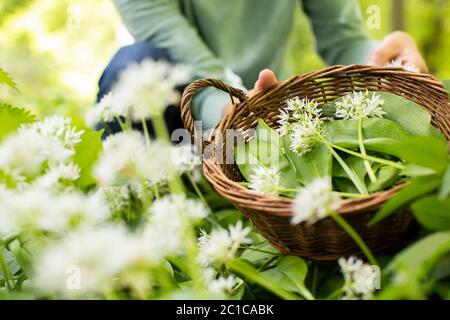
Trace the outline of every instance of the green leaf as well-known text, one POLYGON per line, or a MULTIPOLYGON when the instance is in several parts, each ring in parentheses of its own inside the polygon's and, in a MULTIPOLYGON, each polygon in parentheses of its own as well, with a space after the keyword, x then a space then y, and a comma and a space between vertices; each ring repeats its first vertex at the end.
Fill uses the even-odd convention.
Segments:
POLYGON ((409 273, 419 279, 423 278, 439 259, 441 257, 450 251, 450 231, 443 231, 434 233, 424 238, 408 247, 398 254, 396 256, 389 264, 386 269, 387 272, 406 269, 410 271, 409 273))
MULTIPOLYGON (((350 178, 342 167, 338 162, 334 161, 333 160, 332 175, 333 178, 339 178, 336 180, 336 184, 340 189, 343 192, 355 193, 359 193, 350 178)), ((348 166, 356 175, 360 181, 364 181, 366 176, 367 172, 364 166, 364 161, 360 158, 353 156, 348 156, 344 158, 344 160, 348 166)))
MULTIPOLYGON (((396 123, 388 119, 374 118, 364 119, 363 126, 363 130, 364 144, 367 151, 381 152, 391 155, 397 155, 396 148, 397 143, 409 137, 409 133, 396 123)), ((359 148, 358 131, 358 121, 352 120, 339 120, 337 121, 329 121, 324 124, 327 132, 326 138, 333 144, 348 148, 359 148)))
POLYGON ((299 298, 295 295, 284 289, 279 283, 275 282, 272 278, 265 275, 257 270, 251 263, 246 260, 242 259, 236 259, 227 263, 227 267, 232 271, 238 274, 242 277, 261 286, 262 287, 280 297, 281 298, 291 300, 298 300, 299 298))
POLYGON ((304 283, 308 270, 306 262, 302 259, 298 257, 288 256, 281 259, 280 263, 275 267, 271 269, 264 271, 262 274, 269 278, 276 283, 277 283, 286 290, 292 292, 297 293, 309 300, 315 299, 306 287, 304 283))
POLYGON ((395 181, 398 178, 399 170, 390 166, 381 166, 377 169, 376 173, 377 181, 375 182, 370 182, 368 186, 368 191, 370 192, 374 192, 385 189, 387 187, 391 186, 395 181))
POLYGON ((398 143, 396 147, 398 156, 407 162, 422 167, 431 169, 438 173, 443 172, 448 163, 448 146, 446 141, 433 137, 410 137, 398 143))
POLYGON ((388 282, 388 286, 385 286, 377 298, 385 300, 402 299, 425 299, 430 287, 426 282, 435 265, 446 255, 450 252, 450 231, 446 232, 436 232, 420 240, 402 251, 396 255, 384 271, 393 281, 388 282))
POLYGON ((425 176, 413 179, 407 186, 402 189, 395 195, 385 203, 381 209, 376 214, 369 223, 369 225, 375 224, 396 212, 407 206, 411 202, 422 196, 432 192, 439 186, 440 182, 440 178, 436 176, 425 176))
POLYGON ((416 218, 425 228, 436 231, 450 230, 450 199, 440 199, 436 196, 433 195, 420 199, 412 204, 411 208, 416 218))
POLYGON ((95 180, 92 176, 92 168, 97 160, 103 148, 101 138, 103 131, 94 131, 90 129, 86 129, 81 137, 81 141, 76 145, 75 150, 75 154, 73 158, 74 163, 78 165, 81 169, 79 182, 79 186, 83 189, 93 184, 95 184, 95 180))
POLYGON ((448 165, 446 170, 443 176, 442 182, 439 191, 439 197, 442 199, 446 197, 450 194, 450 165, 448 165))
POLYGON ((310 183, 319 177, 329 176, 331 172, 332 158, 331 154, 325 145, 321 143, 317 143, 310 152, 300 156, 290 149, 290 139, 288 135, 284 135, 282 139, 287 158, 288 158, 295 169, 295 174, 298 181, 305 185, 310 183))
POLYGON ((411 134, 416 136, 432 136, 436 134, 431 123, 431 116, 426 109, 412 101, 397 95, 385 92, 376 92, 384 101, 383 109, 386 113, 384 117, 392 120, 396 122, 411 134))
POLYGON ((0 103, 0 141, 6 136, 16 131, 21 125, 33 122, 35 118, 28 110, 21 108, 12 107, 12 106, 8 104, 0 103))
POLYGON ((7 72, 0 68, 0 84, 4 84, 12 88, 17 90, 17 86, 14 80, 13 79, 7 72))
POLYGON ((248 181, 256 165, 257 166, 276 167, 280 173, 281 176, 280 183, 284 188, 294 188, 298 185, 296 184, 294 171, 289 161, 284 153, 278 133, 269 127, 264 121, 260 119, 253 139, 246 143, 238 143, 235 149, 235 154, 236 162, 244 178, 248 181))
POLYGON ((257 267, 263 266, 269 261, 275 257, 280 256, 280 251, 272 246, 266 241, 258 245, 252 245, 251 248, 244 250, 241 255, 240 258, 247 260, 257 267), (255 248, 257 250, 251 250, 255 248), (256 251, 260 249, 262 251, 256 251))

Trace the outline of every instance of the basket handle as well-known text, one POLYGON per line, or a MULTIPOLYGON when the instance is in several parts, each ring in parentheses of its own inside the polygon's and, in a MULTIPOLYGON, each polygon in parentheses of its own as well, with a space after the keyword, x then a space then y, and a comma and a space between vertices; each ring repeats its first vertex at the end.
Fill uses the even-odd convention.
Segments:
POLYGON ((214 87, 223 91, 230 95, 231 103, 234 104, 233 97, 239 99, 240 102, 246 101, 248 97, 244 91, 240 89, 235 88, 227 84, 220 80, 207 78, 209 79, 203 79, 197 80, 184 89, 182 97, 180 109, 181 109, 181 117, 185 127, 194 138, 196 133, 191 108, 192 99, 194 94, 199 90, 203 88, 210 87, 214 87))

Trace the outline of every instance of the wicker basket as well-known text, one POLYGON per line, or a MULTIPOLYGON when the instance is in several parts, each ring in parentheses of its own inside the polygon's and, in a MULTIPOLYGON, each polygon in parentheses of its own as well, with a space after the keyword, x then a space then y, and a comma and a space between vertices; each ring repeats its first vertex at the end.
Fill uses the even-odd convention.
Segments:
MULTIPOLYGON (((248 140, 248 129, 256 127, 258 118, 262 118, 272 127, 277 127, 276 118, 286 99, 296 96, 313 98, 319 102, 328 102, 349 92, 365 90, 390 92, 404 97, 426 108, 432 116, 432 122, 450 141, 450 106, 447 93, 442 84, 429 75, 408 72, 398 68, 383 68, 358 65, 335 66, 301 76, 296 76, 250 98, 243 91, 231 87, 218 80, 211 79, 199 80, 191 84, 184 92, 181 105, 182 118, 186 128, 197 138, 190 107, 193 94, 199 89, 210 86, 223 90, 239 100, 222 120, 217 127, 224 135, 226 129, 240 130, 248 140)), ((353 241, 333 219, 327 218, 310 225, 303 223, 295 226, 290 223, 292 215, 292 200, 287 198, 263 196, 236 183, 244 180, 236 164, 221 164, 216 161, 219 152, 226 152, 221 143, 213 137, 202 146, 213 146, 208 154, 203 154, 203 169, 207 178, 216 190, 224 197, 229 200, 249 218, 263 236, 274 246, 287 255, 296 255, 315 261, 333 261, 342 256, 357 255, 361 256, 360 250, 353 241)), ((388 190, 375 193, 361 199, 343 200, 341 207, 338 211, 363 238, 374 254, 383 254, 400 249, 417 236, 418 226, 410 212, 405 211, 391 216, 369 228, 367 224, 381 205, 403 186, 397 186, 388 190)))

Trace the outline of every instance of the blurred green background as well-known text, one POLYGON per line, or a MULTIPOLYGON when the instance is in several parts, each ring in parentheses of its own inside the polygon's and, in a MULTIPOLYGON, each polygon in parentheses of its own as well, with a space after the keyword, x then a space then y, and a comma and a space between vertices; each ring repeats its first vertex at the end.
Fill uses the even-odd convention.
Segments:
MULTIPOLYGON (((85 110, 93 105, 97 88, 97 80, 110 58, 119 47, 132 42, 110 0, 38 0, 1 0, 0 5, 0 67, 8 71, 18 83, 20 94, 0 86, 0 95, 2 99, 17 105, 29 107, 39 115, 58 113, 81 118, 85 110)), ((450 48, 450 0, 360 0, 366 31, 379 41, 385 35, 393 30, 402 29, 413 35, 426 59, 432 73, 440 79, 450 78, 450 59, 447 59, 450 48), (367 25, 367 18, 378 8, 380 9, 381 17, 379 28, 367 25)), ((307 19, 298 9, 295 26, 289 45, 289 59, 296 73, 302 73, 322 67, 324 64, 314 51, 314 44, 307 19)))

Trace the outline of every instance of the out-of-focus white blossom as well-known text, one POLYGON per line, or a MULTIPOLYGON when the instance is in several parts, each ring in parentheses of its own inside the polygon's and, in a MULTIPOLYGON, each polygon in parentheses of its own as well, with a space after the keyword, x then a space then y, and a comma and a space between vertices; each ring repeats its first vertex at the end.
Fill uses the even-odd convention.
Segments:
POLYGON ((199 157, 198 151, 196 146, 192 144, 179 144, 172 148, 171 157, 172 161, 177 168, 180 174, 187 172, 192 172, 195 168, 197 166, 201 164, 200 155, 199 157))
POLYGON ((157 184, 164 183, 176 173, 176 166, 171 162, 170 151, 171 146, 154 141, 149 144, 146 143, 142 134, 134 131, 126 131, 108 137, 104 143, 104 150, 93 170, 94 176, 102 187, 111 186, 116 186, 128 184, 135 190, 139 192, 140 188, 145 184, 150 186, 157 184))
POLYGON ((241 220, 234 226, 229 226, 229 230, 218 228, 212 230, 210 234, 207 234, 203 229, 197 243, 200 245, 199 261, 204 267, 216 263, 223 263, 234 258, 235 255, 241 244, 249 244, 253 241, 247 237, 251 231, 251 229, 247 227, 244 228, 241 220))
POLYGON ((86 123, 92 127, 99 123, 106 123, 114 121, 118 117, 127 117, 128 108, 120 103, 113 92, 109 92, 109 93, 102 97, 99 103, 94 106, 86 115, 86 123))
POLYGON ((385 66, 392 67, 396 67, 404 69, 404 70, 416 73, 420 73, 420 69, 415 65, 410 63, 405 63, 403 62, 399 59, 394 59, 385 66))
POLYGON ((352 256, 347 259, 341 257, 338 262, 345 280, 344 289, 345 295, 342 299, 370 299, 373 295, 376 289, 379 289, 380 274, 378 266, 372 266, 353 256, 352 256))
POLYGON ((294 214, 291 220, 291 224, 298 224, 305 221, 311 224, 328 216, 332 211, 336 211, 340 206, 341 198, 332 192, 331 179, 328 177, 321 177, 323 178, 318 178, 308 185, 300 190, 295 199, 293 209, 294 214))
POLYGON ((33 182, 36 187, 57 190, 63 189, 68 186, 72 186, 74 182, 78 180, 80 176, 80 169, 78 165, 71 163, 66 164, 62 163, 57 165, 50 168, 46 173, 39 177, 33 182))
POLYGON ((354 119, 376 117, 382 118, 385 114, 383 107, 384 101, 374 92, 371 97, 369 91, 365 90, 367 91, 362 91, 350 93, 346 95, 342 98, 342 101, 336 102, 336 112, 335 114, 337 118, 341 118, 345 120, 350 119, 354 119))
POLYGON ((22 190, 12 190, 4 189, 0 190, 0 232, 0 236, 4 236, 17 234, 25 230, 38 230, 62 233, 72 229, 81 227, 87 225, 94 225, 104 222, 109 216, 109 209, 103 196, 99 192, 89 195, 85 195, 78 192, 67 192, 55 194, 45 189, 33 187, 22 190))
POLYGON ((132 269, 136 264, 146 263, 149 253, 142 251, 144 247, 140 246, 141 239, 129 236, 124 228, 117 226, 109 226, 95 229, 87 229, 72 233, 62 240, 49 247, 39 254, 34 269, 32 280, 33 287, 44 292, 59 292, 68 297, 80 295, 86 293, 102 293, 106 290, 111 289, 110 285, 113 281, 122 271, 132 269))
POLYGON ((157 61, 146 59, 139 63, 129 65, 119 76, 119 80, 113 89, 116 103, 129 108, 129 114, 134 121, 139 121, 162 113, 168 105, 175 103, 179 100, 180 95, 176 87, 189 81, 190 75, 189 71, 184 67, 177 65, 172 65, 164 61, 157 61))
POLYGON ((281 186, 280 185, 280 174, 276 168, 272 167, 256 166, 252 173, 249 177, 249 188, 263 195, 276 196, 279 194, 281 186))

